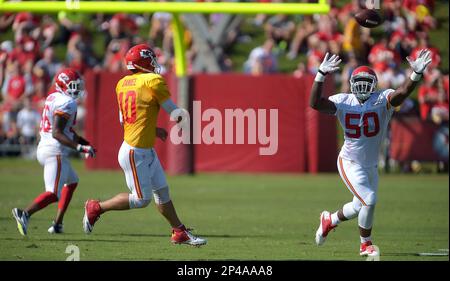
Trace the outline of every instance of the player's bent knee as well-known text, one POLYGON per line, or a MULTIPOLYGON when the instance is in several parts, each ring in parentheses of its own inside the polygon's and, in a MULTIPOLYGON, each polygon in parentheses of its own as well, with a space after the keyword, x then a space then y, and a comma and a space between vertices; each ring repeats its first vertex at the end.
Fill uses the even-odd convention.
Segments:
POLYGON ((368 205, 362 207, 358 217, 358 223, 361 228, 366 229, 371 229, 373 225, 374 217, 375 206, 373 205, 368 205))
POLYGON ((354 202, 352 202, 345 204, 343 207, 343 213, 344 217, 348 219, 349 220, 354 218, 358 215, 359 211, 359 209, 356 209, 353 203, 354 202))
POLYGON ((360 213, 358 212, 360 211, 362 206, 363 206, 361 202, 357 199, 355 200, 353 200, 351 205, 352 207, 356 213, 360 213))
POLYGON ((129 197, 129 205, 130 209, 140 208, 144 208, 148 206, 150 204, 151 200, 152 199, 144 199, 138 198, 138 196, 134 194, 130 194, 129 197))
POLYGON ((159 205, 167 203, 171 200, 169 193, 169 189, 168 186, 166 186, 164 187, 153 191, 153 195, 154 197, 155 203, 159 205))
POLYGON ((375 206, 377 202, 377 197, 375 193, 373 192, 374 193, 369 193, 364 199, 366 207, 367 206, 375 206))

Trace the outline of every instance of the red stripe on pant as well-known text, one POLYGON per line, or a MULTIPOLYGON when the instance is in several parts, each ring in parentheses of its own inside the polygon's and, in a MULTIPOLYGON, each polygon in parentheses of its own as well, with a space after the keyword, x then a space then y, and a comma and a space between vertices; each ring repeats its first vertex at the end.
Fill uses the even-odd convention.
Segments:
POLYGON ((142 199, 143 198, 141 190, 137 173, 137 170, 135 164, 134 153, 134 149, 130 150, 129 155, 130 164, 132 169, 133 176, 135 187, 138 197, 138 198, 142 199))
POLYGON ((352 190, 353 194, 357 197, 364 206, 368 206, 367 205, 362 198, 361 198, 353 187, 346 175, 343 164, 342 159, 343 158, 339 157, 339 163, 341 170, 343 176, 345 181, 346 182, 348 187, 352 190))

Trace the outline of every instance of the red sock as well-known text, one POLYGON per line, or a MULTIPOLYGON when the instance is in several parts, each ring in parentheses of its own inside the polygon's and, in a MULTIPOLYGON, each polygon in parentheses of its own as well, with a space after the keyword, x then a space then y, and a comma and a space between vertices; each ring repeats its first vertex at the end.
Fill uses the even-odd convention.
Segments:
POLYGON ((172 229, 178 232, 181 232, 186 230, 186 228, 183 224, 179 226, 172 229))
POLYGON ((62 211, 63 213, 66 210, 71 200, 73 193, 75 190, 77 186, 77 183, 73 183, 69 185, 64 185, 64 186, 61 192, 61 196, 58 205, 58 209, 62 211))
POLYGON ((41 194, 37 197, 35 198, 34 203, 38 204, 39 210, 54 202, 58 201, 58 199, 56 195, 52 192, 51 192, 48 191, 41 194))

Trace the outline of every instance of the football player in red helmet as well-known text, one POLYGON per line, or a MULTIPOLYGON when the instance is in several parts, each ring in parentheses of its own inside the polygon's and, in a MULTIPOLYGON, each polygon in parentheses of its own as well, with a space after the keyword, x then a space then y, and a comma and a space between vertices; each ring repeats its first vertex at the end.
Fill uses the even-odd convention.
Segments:
POLYGON ((55 86, 56 90, 69 96, 75 99, 82 97, 84 93, 84 83, 82 78, 80 74, 75 70, 71 68, 66 68, 59 71, 55 76, 55 86))
POLYGON ((171 117, 179 123, 186 120, 186 111, 178 108, 170 98, 170 92, 163 77, 159 73, 161 68, 153 51, 150 47, 144 44, 133 46, 128 52, 125 57, 127 68, 133 73, 122 78, 117 84, 116 89, 120 121, 124 129, 124 139, 118 154, 119 163, 125 174, 126 182, 130 192, 118 194, 114 197, 106 201, 86 200, 83 222, 84 231, 88 234, 92 232, 94 224, 103 213, 114 210, 126 210, 147 207, 153 198, 159 211, 166 219, 172 227, 171 242, 177 244, 187 244, 195 246, 200 246, 206 244, 206 239, 194 235, 181 222, 176 212, 169 194, 169 190, 165 175, 154 147, 155 138, 159 136, 164 142, 168 133, 163 129, 156 127, 159 109, 163 108, 171 117))
POLYGON ((127 69, 133 72, 139 72, 137 71, 143 72, 160 74, 161 67, 158 63, 157 58, 154 51, 150 47, 145 44, 140 44, 133 47, 127 52, 125 57, 126 65, 127 69))
POLYGON ((74 70, 69 67, 58 72, 55 76, 55 90, 46 99, 42 115, 42 119, 40 125, 40 139, 37 151, 37 159, 44 168, 44 174, 45 192, 39 195, 28 207, 23 210, 15 207, 12 211, 13 215, 16 220, 19 232, 23 235, 27 235, 28 223, 30 218, 33 214, 51 204, 58 201, 58 208, 56 216, 51 226, 48 230, 49 233, 63 233, 63 218, 75 190, 78 184, 78 176, 71 166, 68 156, 72 149, 77 151, 85 155, 85 157, 95 157, 95 150, 89 143, 89 142, 77 134, 72 128, 76 121, 77 107, 76 99, 82 95, 84 90, 83 81, 82 77, 74 70))
POLYGON ((375 73, 370 67, 362 66, 355 69, 350 77, 351 94, 341 93, 325 98, 321 97, 325 76, 336 71, 341 61, 337 55, 331 56, 327 53, 319 68, 310 94, 310 106, 319 112, 336 115, 344 131, 344 144, 339 154, 337 166, 342 180, 352 194, 354 199, 332 214, 327 211, 323 211, 320 216, 320 224, 316 232, 316 245, 322 245, 330 231, 336 228, 339 223, 357 217, 360 235, 360 256, 379 256, 379 249, 373 245, 371 235, 378 190, 378 155, 380 147, 386 133, 389 122, 395 107, 400 106, 403 102, 413 91, 420 81, 426 68, 432 61, 430 51, 424 48, 414 60, 408 56, 407 60, 411 67, 411 74, 404 84, 397 89, 377 89, 377 77, 375 73))
POLYGON ((373 69, 367 66, 360 66, 353 70, 350 79, 350 87, 351 91, 359 100, 363 101, 367 100, 370 96, 375 90, 377 85, 377 78, 376 74, 373 69))

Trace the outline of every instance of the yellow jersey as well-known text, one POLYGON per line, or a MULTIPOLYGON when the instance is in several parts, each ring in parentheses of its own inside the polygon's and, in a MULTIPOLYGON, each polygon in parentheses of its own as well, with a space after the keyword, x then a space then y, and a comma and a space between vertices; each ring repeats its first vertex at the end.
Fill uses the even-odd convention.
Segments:
POLYGON ((156 129, 157 119, 161 104, 171 97, 165 81, 161 75, 152 73, 135 73, 137 74, 128 75, 122 78, 118 83, 116 87, 117 100, 122 119, 124 131, 124 140, 131 146, 138 148, 153 148, 156 135, 156 129))

